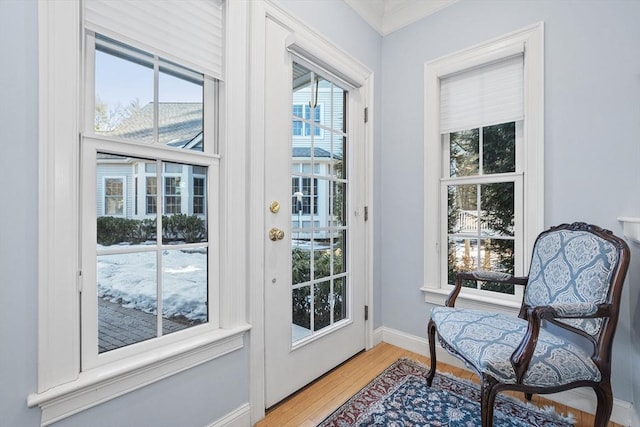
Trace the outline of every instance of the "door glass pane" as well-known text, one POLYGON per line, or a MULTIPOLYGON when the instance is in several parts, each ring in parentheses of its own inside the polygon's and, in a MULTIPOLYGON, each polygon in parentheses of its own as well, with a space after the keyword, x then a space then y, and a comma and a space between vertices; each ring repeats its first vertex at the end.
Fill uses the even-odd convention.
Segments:
POLYGON ((331 325, 331 318, 333 294, 331 292, 330 281, 325 281, 314 285, 314 332, 331 325))
POLYGON ((335 232, 336 236, 332 240, 332 249, 331 253, 332 257, 332 270, 334 275, 346 272, 346 261, 344 247, 346 239, 346 231, 339 232, 335 232))
POLYGON ((330 88, 330 106, 326 110, 330 112, 328 120, 331 122, 331 128, 339 132, 346 132, 345 121, 347 92, 341 88, 334 84, 332 84, 330 88))
POLYGON ((311 300, 310 285, 292 289, 292 341, 294 342, 311 335, 311 300))
POLYGON ((346 183, 342 182, 337 182, 333 181, 330 196, 330 207, 331 209, 329 217, 331 223, 329 224, 335 227, 346 225, 346 218, 345 220, 346 208, 345 202, 346 200, 346 183))
POLYGON ((292 142, 291 193, 293 316, 294 342, 302 337, 312 336, 316 332, 332 326, 335 322, 347 317, 348 289, 346 262, 348 234, 346 223, 348 179, 344 166, 344 160, 347 149, 347 140, 344 109, 348 94, 330 81, 299 64, 294 64, 292 88, 292 142), (305 328, 308 332, 301 333, 301 328, 305 328), (338 309, 335 303, 339 295, 338 309))
POLYGON ((342 133, 333 133, 332 136, 332 144, 330 149, 331 153, 330 168, 329 174, 334 177, 339 178, 343 178, 345 175, 345 145, 346 139, 342 133))
POLYGON ((335 278, 334 283, 333 293, 334 297, 334 305, 333 310, 334 322, 337 322, 341 320, 346 318, 346 307, 347 295, 346 293, 347 289, 345 285, 345 277, 335 278))
POLYGON ((305 245, 304 241, 302 241, 298 244, 297 242, 292 243, 295 245, 292 250, 292 284, 295 285, 308 282, 311 280, 310 246, 305 245))
POLYGON ((316 280, 331 276, 332 268, 331 264, 332 260, 330 245, 329 240, 325 232, 314 233, 313 251, 314 253, 314 280, 316 280))

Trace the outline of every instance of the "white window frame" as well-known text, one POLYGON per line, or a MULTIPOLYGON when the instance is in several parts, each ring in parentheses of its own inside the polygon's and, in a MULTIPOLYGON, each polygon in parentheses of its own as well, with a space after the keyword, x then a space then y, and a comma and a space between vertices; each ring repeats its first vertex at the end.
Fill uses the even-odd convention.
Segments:
POLYGON ((315 139, 324 139, 324 130, 322 127, 324 123, 324 107, 323 103, 317 103, 316 107, 320 113, 319 121, 315 122, 315 117, 304 117, 305 115, 306 108, 308 108, 311 116, 314 109, 307 104, 294 101, 293 106, 302 106, 302 116, 293 116, 294 121, 300 121, 302 124, 302 135, 293 134, 294 139, 300 138, 309 139, 312 137, 315 139), (319 135, 314 135, 311 133, 311 129, 317 129, 319 135), (305 134, 306 130, 310 131, 308 135, 305 134))
MULTIPOLYGON (((246 321, 245 286, 237 286, 245 280, 245 248, 238 243, 245 240, 246 210, 238 207, 237 195, 246 191, 242 165, 247 154, 245 146, 226 142, 246 139, 246 100, 243 74, 247 68, 244 60, 248 48, 234 42, 229 43, 224 75, 233 75, 239 79, 221 85, 221 113, 219 119, 220 154, 225 157, 225 165, 220 165, 219 201, 219 222, 224 224, 216 250, 221 268, 219 301, 215 301, 219 316, 219 327, 161 348, 82 371, 81 367, 80 312, 79 295, 83 285, 80 263, 80 185, 81 179, 79 141, 82 120, 83 79, 82 38, 81 0, 59 2, 38 1, 39 39, 39 172, 38 329, 38 388, 26 398, 29 407, 39 406, 42 410, 41 425, 49 425, 98 404, 244 347, 245 334, 251 327, 246 321)), ((227 2, 224 13, 229 24, 225 28, 225 39, 230 40, 231 31, 245 32, 248 27, 245 8, 237 2, 227 2)))
POLYGON ((173 180, 178 180, 173 182, 178 184, 170 186, 173 188, 179 189, 183 181, 181 174, 173 173, 164 173, 162 177, 163 186, 162 190, 163 198, 163 215, 178 214, 185 213, 182 207, 183 203, 183 196, 182 192, 171 193, 167 193, 167 184, 173 180), (168 201, 170 197, 179 199, 179 203, 174 203, 170 206, 178 206, 178 212, 167 212, 167 210, 170 205, 168 201))
POLYGON ((144 180, 144 189, 143 193, 144 197, 144 216, 150 217, 157 215, 158 203, 158 181, 156 172, 152 174, 145 172, 143 176, 144 180), (156 183, 156 193, 149 193, 147 184, 149 179, 154 179, 156 183), (152 195, 155 203, 155 212, 150 212, 149 198, 152 195))
POLYGON ((104 191, 102 195, 102 201, 103 205, 102 214, 104 216, 126 216, 127 210, 127 181, 125 176, 113 176, 109 175, 103 177, 103 183, 102 187, 104 191), (123 214, 107 214, 107 196, 106 192, 107 184, 106 185, 107 180, 120 180, 122 183, 122 194, 121 196, 123 200, 123 214))
POLYGON ((194 173, 191 177, 191 186, 192 192, 190 198, 190 213, 194 215, 204 216, 207 215, 207 184, 208 180, 207 176, 202 174, 194 173), (195 180, 203 180, 203 194, 195 194, 195 180), (203 212, 195 212, 195 203, 196 199, 202 200, 203 212))
MULTIPOLYGON (((516 274, 527 274, 533 243, 544 227, 544 98, 543 23, 539 23, 461 51, 425 63, 424 195, 424 282, 421 288, 427 303, 442 305, 453 286, 447 283, 446 268, 446 216, 442 214, 442 206, 446 206, 446 199, 441 192, 441 180, 445 169, 443 146, 440 130, 440 79, 449 75, 498 61, 519 54, 524 54, 524 114, 522 158, 523 190, 524 194, 522 210, 522 238, 519 258, 515 260, 516 274)), ((521 302, 512 296, 503 296, 499 293, 469 289, 463 289, 458 299, 460 306, 487 308, 513 313, 519 308, 521 302)))
MULTIPOLYGON (((522 209, 524 201, 522 163, 523 129, 523 120, 515 121, 515 172, 494 174, 485 174, 457 177, 450 177, 447 172, 450 168, 450 157, 449 153, 451 133, 442 134, 442 170, 445 176, 440 178, 440 199, 443 203, 440 213, 441 224, 447 224, 448 220, 447 206, 448 192, 448 185, 478 185, 502 182, 509 182, 514 184, 514 214, 515 220, 513 237, 514 245, 514 272, 523 272, 522 242, 523 238, 522 209)), ((513 295, 493 292, 470 288, 464 288, 466 295, 482 298, 495 294, 497 298, 502 299, 506 302, 521 303, 523 296, 523 287, 515 286, 513 295)), ((446 243, 441 246, 441 275, 446 277, 448 270, 448 232, 447 227, 441 227, 441 241, 446 243)), ((480 149, 482 153, 482 134, 484 126, 479 126, 479 131, 480 149)), ((479 232, 474 236, 468 236, 472 239, 482 240, 479 232)), ((478 161, 482 162, 481 154, 478 161)), ((450 290, 452 286, 446 288, 450 290)))

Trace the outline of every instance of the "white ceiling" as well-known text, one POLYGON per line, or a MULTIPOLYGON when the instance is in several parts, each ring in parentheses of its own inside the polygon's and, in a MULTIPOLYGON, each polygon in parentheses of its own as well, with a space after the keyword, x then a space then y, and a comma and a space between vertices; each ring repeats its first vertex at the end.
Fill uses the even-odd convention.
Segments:
POLYGON ((388 34, 425 17, 438 11, 448 6, 458 0, 344 0, 349 5, 368 23, 383 36, 388 34))

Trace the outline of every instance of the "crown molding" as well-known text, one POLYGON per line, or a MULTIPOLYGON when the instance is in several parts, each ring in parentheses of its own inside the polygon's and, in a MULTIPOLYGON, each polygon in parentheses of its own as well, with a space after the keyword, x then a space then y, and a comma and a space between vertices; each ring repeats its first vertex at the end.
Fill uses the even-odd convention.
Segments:
POLYGON ((371 26, 379 33, 384 36, 434 13, 448 6, 458 0, 344 0, 351 7, 371 26))

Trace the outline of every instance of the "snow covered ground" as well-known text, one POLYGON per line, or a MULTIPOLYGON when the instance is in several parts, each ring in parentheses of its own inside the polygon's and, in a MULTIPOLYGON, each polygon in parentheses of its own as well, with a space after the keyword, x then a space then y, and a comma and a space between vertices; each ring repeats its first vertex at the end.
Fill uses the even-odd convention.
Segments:
MULTIPOLYGON (((158 306, 157 271, 156 251, 120 254, 99 255, 97 265, 98 287, 98 297, 120 304, 124 307, 136 309, 156 315, 158 306)), ((183 316, 192 321, 207 321, 207 249, 203 248, 175 249, 163 251, 161 256, 162 282, 161 296, 163 317, 183 316)), ((98 250, 107 248, 98 246, 98 250)))

